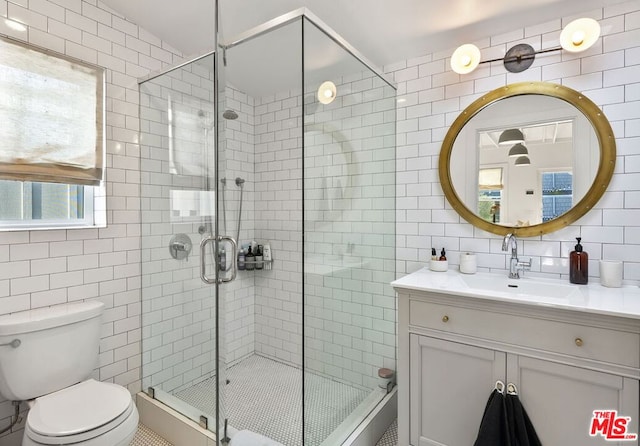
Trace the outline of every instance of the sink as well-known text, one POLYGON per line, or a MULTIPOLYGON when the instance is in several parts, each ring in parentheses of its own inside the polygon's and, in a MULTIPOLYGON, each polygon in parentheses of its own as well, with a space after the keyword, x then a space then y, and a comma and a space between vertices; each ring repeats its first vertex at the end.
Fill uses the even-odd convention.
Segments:
POLYGON ((490 292, 507 293, 523 297, 530 296, 539 299, 543 298, 552 299, 566 299, 581 296, 582 294, 578 286, 560 283, 559 281, 539 279, 511 279, 498 275, 492 274, 482 275, 479 274, 475 275, 459 275, 462 281, 469 289, 490 292))
POLYGON ((587 312, 597 314, 613 315, 640 319, 640 287, 626 285, 621 288, 607 288, 596 282, 585 285, 570 284, 566 279, 531 277, 516 279, 509 279, 506 272, 501 274, 480 272, 470 275, 451 270, 444 272, 434 272, 425 267, 394 281, 391 285, 397 290, 432 293, 440 298, 447 295, 463 298, 480 299, 587 312))

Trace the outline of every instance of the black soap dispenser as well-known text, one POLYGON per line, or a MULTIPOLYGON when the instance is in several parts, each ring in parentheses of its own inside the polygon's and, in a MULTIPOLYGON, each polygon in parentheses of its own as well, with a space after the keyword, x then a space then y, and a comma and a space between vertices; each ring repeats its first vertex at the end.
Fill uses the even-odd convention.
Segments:
POLYGON ((575 246, 575 250, 570 253, 570 282, 576 284, 588 284, 588 254, 582 250, 583 248, 580 242, 582 238, 578 237, 576 239, 578 243, 575 246))

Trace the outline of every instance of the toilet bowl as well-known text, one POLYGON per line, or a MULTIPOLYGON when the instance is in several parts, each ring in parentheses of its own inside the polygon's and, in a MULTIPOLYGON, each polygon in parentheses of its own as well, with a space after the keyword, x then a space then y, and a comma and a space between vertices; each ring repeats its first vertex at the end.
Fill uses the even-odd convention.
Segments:
POLYGON ((75 385, 30 401, 30 410, 27 417, 22 446, 79 444, 87 446, 112 446, 129 445, 136 433, 138 422, 138 413, 129 392, 123 387, 108 383, 98 382, 90 379, 75 385))
POLYGON ((61 305, 26 311, 0 316, 0 393, 7 399, 15 401, 27 401, 30 408, 25 425, 22 445, 126 446, 130 444, 136 432, 139 418, 137 409, 128 390, 120 385, 97 381, 89 378, 98 361, 101 321, 104 304, 95 301, 61 305))

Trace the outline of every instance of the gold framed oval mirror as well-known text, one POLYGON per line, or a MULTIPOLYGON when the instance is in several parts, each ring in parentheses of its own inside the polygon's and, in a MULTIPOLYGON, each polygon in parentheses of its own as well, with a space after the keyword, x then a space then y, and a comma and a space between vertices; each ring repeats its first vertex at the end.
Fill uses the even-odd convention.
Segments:
POLYGON ((583 94, 562 85, 544 82, 523 82, 505 86, 492 91, 473 102, 455 120, 444 138, 439 159, 439 177, 445 196, 451 205, 466 221, 483 230, 502 235, 509 233, 527 237, 551 233, 573 223, 592 209, 605 192, 613 174, 616 156, 615 139, 610 124, 599 107, 583 94))

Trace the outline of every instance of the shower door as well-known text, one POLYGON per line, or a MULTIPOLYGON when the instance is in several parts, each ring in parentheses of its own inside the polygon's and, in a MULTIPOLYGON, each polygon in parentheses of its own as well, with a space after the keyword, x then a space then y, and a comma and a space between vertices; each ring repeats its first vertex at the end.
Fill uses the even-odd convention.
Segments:
POLYGON ((255 263, 255 257, 246 257, 235 281, 218 287, 219 366, 220 438, 224 437, 225 421, 229 437, 237 431, 268 438, 286 446, 303 445, 302 424, 302 280, 301 223, 302 173, 301 169, 302 95, 301 17, 282 18, 248 31, 237 41, 221 39, 225 44, 218 60, 218 121, 220 132, 218 142, 219 228, 237 239, 238 248, 245 252, 269 244, 274 262, 255 263))
POLYGON ((140 82, 140 161, 142 310, 142 388, 155 398, 204 426, 214 428, 216 414, 215 393, 201 390, 208 383, 215 384, 217 351, 216 300, 216 286, 201 281, 201 263, 206 264, 206 274, 215 278, 213 247, 207 245, 207 252, 201 256, 200 241, 215 234, 216 202, 215 164, 216 128, 214 105, 214 56, 209 54, 140 82))
MULTIPOLYGON (((225 358, 218 348, 223 344, 217 320, 224 302, 225 288, 224 282, 233 278, 233 262, 227 260, 224 268, 220 267, 222 246, 229 257, 234 256, 234 242, 226 237, 220 221, 220 198, 224 192, 216 168, 225 159, 223 150, 216 150, 219 141, 224 142, 224 125, 220 126, 216 116, 219 109, 224 109, 224 95, 216 94, 215 53, 210 53, 142 79, 139 84, 140 112, 140 158, 141 258, 136 260, 141 263, 142 331, 138 335, 142 341, 142 387, 149 395, 214 432, 220 412, 217 388, 220 380, 224 380, 217 367, 218 358, 225 358)), ((133 339, 137 334, 122 332, 125 339, 133 339)), ((117 299, 129 299, 129 293, 118 294, 117 299)), ((115 172, 130 175, 125 166, 115 172)), ((128 201, 121 209, 128 209, 128 201)))

